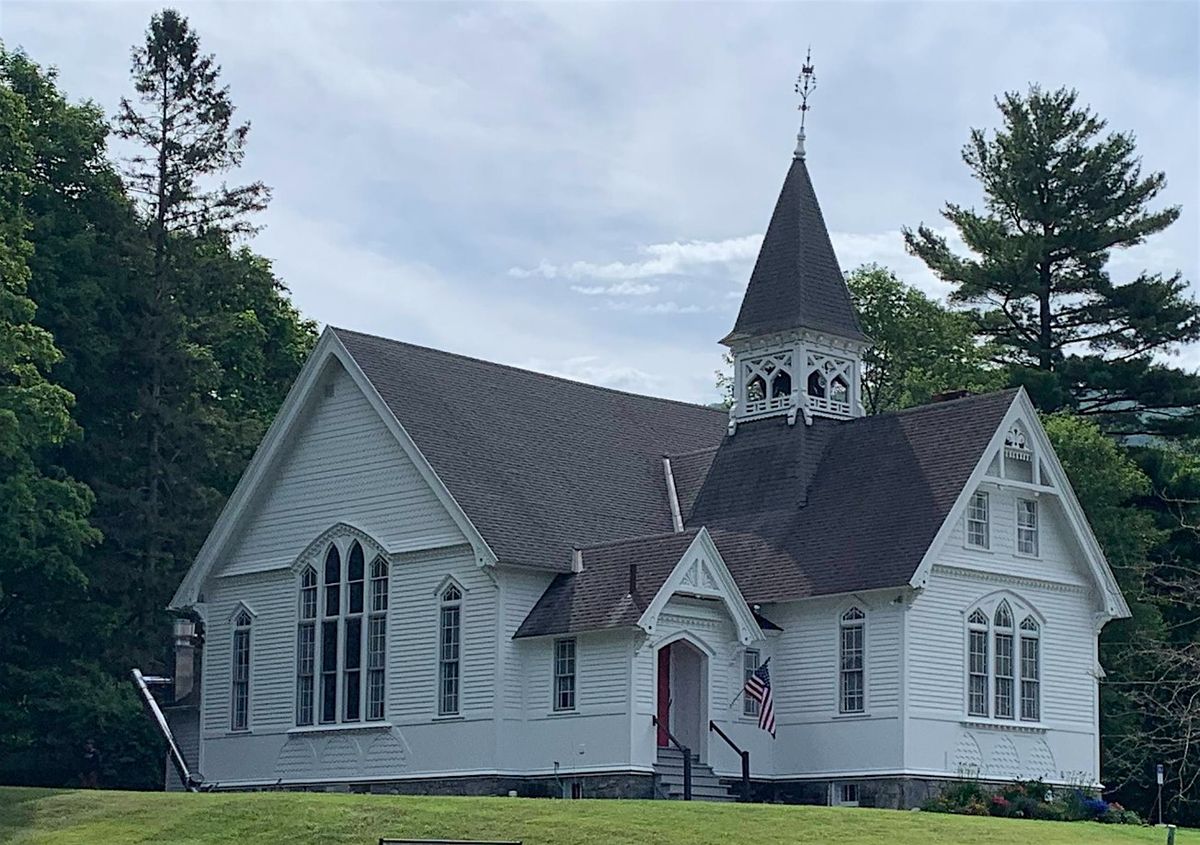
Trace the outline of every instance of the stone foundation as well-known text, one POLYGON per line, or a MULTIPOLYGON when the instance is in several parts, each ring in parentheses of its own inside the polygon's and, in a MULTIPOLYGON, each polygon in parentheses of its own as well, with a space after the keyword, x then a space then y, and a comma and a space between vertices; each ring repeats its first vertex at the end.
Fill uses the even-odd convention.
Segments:
POLYGON ((638 773, 599 773, 588 774, 530 777, 502 776, 480 776, 346 783, 331 782, 323 784, 281 785, 271 788, 285 791, 332 792, 371 794, 467 796, 506 796, 513 792, 524 798, 654 798, 654 775, 638 773))

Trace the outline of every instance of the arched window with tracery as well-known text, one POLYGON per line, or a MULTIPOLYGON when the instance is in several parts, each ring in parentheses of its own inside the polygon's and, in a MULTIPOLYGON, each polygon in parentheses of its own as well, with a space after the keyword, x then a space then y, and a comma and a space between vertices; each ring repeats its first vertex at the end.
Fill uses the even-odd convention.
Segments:
POLYGON ((995 597, 972 609, 967 618, 967 711, 969 716, 1010 720, 1038 721, 1040 717, 1040 624, 1030 610, 1016 597, 995 597), (1014 621, 1022 617, 1019 627, 1014 621))
POLYGON ((384 718, 386 656, 387 562, 380 556, 373 560, 368 578, 363 544, 349 535, 330 542, 324 552, 318 585, 318 570, 309 564, 300 572, 296 670, 296 723, 300 725, 350 723, 384 718))

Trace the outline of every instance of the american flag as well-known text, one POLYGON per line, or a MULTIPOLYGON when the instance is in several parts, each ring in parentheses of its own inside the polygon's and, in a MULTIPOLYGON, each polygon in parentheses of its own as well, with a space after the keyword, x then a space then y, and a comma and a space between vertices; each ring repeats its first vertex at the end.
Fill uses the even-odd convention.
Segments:
POLYGON ((758 667, 746 681, 743 691, 746 696, 759 702, 759 727, 775 738, 775 721, 771 683, 768 666, 770 658, 758 667))

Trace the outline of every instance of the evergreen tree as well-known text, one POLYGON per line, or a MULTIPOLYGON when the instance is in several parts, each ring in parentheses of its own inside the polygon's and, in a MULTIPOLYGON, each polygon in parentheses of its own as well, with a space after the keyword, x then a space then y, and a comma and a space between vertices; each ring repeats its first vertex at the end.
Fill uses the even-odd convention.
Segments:
MULTIPOLYGON (((306 333, 275 279, 256 288, 256 302, 230 295, 240 286, 229 239, 253 231, 247 216, 265 207, 270 192, 259 182, 233 188, 212 182, 242 162, 249 124, 234 125, 234 106, 214 58, 201 52, 198 37, 181 14, 168 8, 152 17, 143 44, 133 51, 132 75, 138 102, 122 99, 116 123, 116 134, 142 148, 129 161, 125 182, 139 201, 148 241, 148 282, 138 289, 138 306, 133 311, 136 334, 129 348, 132 380, 141 388, 125 446, 140 453, 132 468, 139 478, 119 479, 113 493, 125 502, 111 511, 120 521, 105 528, 114 550, 136 564, 125 567, 121 589, 132 623, 113 644, 122 657, 154 665, 161 657, 166 622, 162 609, 198 547, 249 452, 245 441, 262 434, 261 417, 247 419, 237 361, 221 360, 228 347, 210 347, 217 338, 227 341, 230 324, 248 324, 265 313, 285 311, 299 337, 306 333), (216 261, 227 274, 208 275, 199 268, 212 269, 216 261), (235 427, 243 436, 229 439, 235 427)), ((302 341, 298 347, 259 350, 265 357, 281 351, 287 362, 269 376, 290 378, 307 348, 302 341)), ((270 417, 277 407, 269 402, 255 412, 270 417)))
POLYGON ((953 300, 973 306, 980 334, 994 344, 1016 383, 1024 383, 1043 409, 1066 407, 1099 419, 1106 430, 1171 434, 1200 431, 1200 378, 1166 365, 1155 357, 1200 337, 1200 306, 1188 296, 1181 274, 1143 273, 1128 281, 1113 280, 1107 265, 1113 251, 1135 246, 1171 225, 1180 216, 1178 207, 1151 208, 1166 183, 1163 172, 1144 174, 1130 133, 1104 133, 1106 123, 1078 102, 1077 92, 1065 89, 1047 92, 1034 85, 1025 96, 1010 92, 997 102, 1004 126, 990 137, 982 130, 973 130, 962 158, 985 192, 984 212, 948 202, 942 212, 974 255, 957 255, 942 236, 923 224, 916 232, 905 229, 906 246, 944 280, 954 284, 953 300))
POLYGON ((988 363, 986 350, 975 342, 972 324, 966 315, 949 310, 900 280, 889 269, 868 263, 845 275, 864 332, 873 342, 863 357, 863 403, 867 415, 926 403, 937 393, 960 389, 983 393, 1003 387, 1003 372, 988 363))

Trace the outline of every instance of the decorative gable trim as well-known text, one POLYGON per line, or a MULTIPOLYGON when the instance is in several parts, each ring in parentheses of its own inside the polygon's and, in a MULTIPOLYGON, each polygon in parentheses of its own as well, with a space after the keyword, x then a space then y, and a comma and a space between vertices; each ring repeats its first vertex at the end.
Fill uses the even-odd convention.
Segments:
POLYGON ((1022 486, 1060 498, 1068 525, 1083 551, 1087 567, 1099 591, 1105 620, 1130 617, 1130 611, 1108 563, 1026 391, 1021 388, 965 485, 910 580, 910 585, 916 589, 923 588, 955 525, 963 520, 970 496, 983 481, 1011 486, 1022 486), (987 476, 987 470, 1002 448, 1006 453, 1017 446, 1012 440, 1017 432, 1027 436, 1022 448, 1032 450, 1036 474, 1049 473, 1049 478, 1039 478, 1036 484, 1023 485, 1017 482, 1000 480, 987 476))
POLYGON ((209 533, 204 543, 168 606, 170 610, 181 611, 196 603, 203 586, 228 546, 253 503, 256 492, 279 460, 333 361, 337 361, 356 384, 459 528, 470 541, 477 563, 482 566, 495 565, 496 556, 414 442, 385 404, 379 394, 332 329, 326 328, 290 390, 275 418, 209 533))
POLYGON ((318 535, 297 557, 289 569, 294 572, 299 572, 308 564, 319 568, 331 543, 339 539, 348 538, 358 541, 363 548, 365 560, 371 562, 378 556, 387 557, 387 553, 383 546, 363 530, 344 522, 338 522, 318 535))
POLYGON ((660 617, 671 597, 676 593, 720 600, 725 606, 736 627, 739 641, 745 645, 765 638, 750 608, 743 597, 706 528, 702 528, 636 623, 648 634, 654 636, 660 617))
POLYGON ((445 575, 439 582, 432 594, 439 599, 450 586, 454 586, 461 595, 465 596, 469 591, 457 578, 452 575, 445 575))
POLYGON ((253 620, 257 618, 258 614, 248 604, 243 601, 239 600, 231 611, 226 620, 229 625, 233 625, 238 616, 244 612, 253 620))

